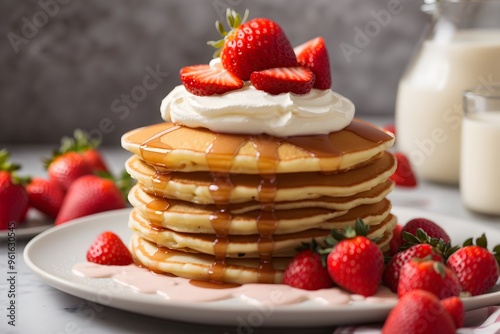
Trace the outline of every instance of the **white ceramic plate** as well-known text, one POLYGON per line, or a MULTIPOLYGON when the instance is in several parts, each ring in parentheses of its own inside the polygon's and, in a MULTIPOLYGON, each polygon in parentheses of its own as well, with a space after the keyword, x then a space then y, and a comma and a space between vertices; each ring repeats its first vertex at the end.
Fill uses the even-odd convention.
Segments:
MULTIPOLYGON (((308 301, 293 305, 269 307, 264 308, 234 299, 224 300, 215 302, 181 303, 170 301, 158 295, 135 293, 106 278, 97 279, 81 278, 72 274, 71 269, 74 264, 84 261, 87 248, 97 235, 106 230, 114 231, 125 241, 132 235, 127 226, 129 208, 85 217, 70 223, 50 229, 33 238, 25 248, 24 257, 28 266, 46 283, 69 294, 112 307, 146 315, 169 319, 199 323, 238 326, 286 326, 301 327, 355 324, 383 321, 395 303, 378 304, 362 302, 344 305, 324 305, 308 301)), ((395 207, 392 212, 397 215, 400 222, 405 222, 414 217, 425 217, 434 220, 447 230, 455 243, 461 242, 470 236, 478 237, 482 232, 487 233, 490 245, 500 244, 500 231, 481 224, 407 208, 395 207)), ((500 286, 497 285, 489 294, 464 299, 465 309, 472 309, 500 303, 500 286)))
MULTIPOLYGON (((54 226, 54 221, 33 210, 29 210, 27 220, 16 227, 14 231, 15 236, 16 240, 25 239, 30 238, 54 226)), ((0 230, 0 240, 7 238, 9 234, 9 230, 0 230)))

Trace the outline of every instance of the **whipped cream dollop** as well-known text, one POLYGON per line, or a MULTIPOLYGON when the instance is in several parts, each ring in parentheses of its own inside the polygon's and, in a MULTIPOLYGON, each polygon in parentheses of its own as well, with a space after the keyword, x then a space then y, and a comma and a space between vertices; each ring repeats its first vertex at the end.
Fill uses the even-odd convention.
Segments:
MULTIPOLYGON (((245 134, 267 134, 279 137, 326 134, 332 132, 341 130, 351 123, 355 112, 354 104, 347 98, 329 89, 325 90, 313 89, 307 94, 299 95, 291 93, 285 93, 274 95, 254 88, 249 81, 240 89, 231 91, 221 95, 203 96, 198 96, 189 92, 181 85, 174 88, 163 100, 160 107, 162 119, 193 128, 203 127, 215 132, 245 134)), ((216 59, 211 62, 211 66, 221 66, 216 59)))

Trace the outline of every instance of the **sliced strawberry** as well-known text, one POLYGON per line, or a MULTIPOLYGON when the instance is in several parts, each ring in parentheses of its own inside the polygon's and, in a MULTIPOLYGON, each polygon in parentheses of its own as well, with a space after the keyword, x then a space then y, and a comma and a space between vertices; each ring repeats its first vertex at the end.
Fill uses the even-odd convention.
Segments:
POLYGON ((105 265, 128 265, 134 262, 130 253, 130 252, 121 239, 115 233, 108 231, 101 233, 91 245, 87 252, 86 257, 89 262, 105 265))
POLYGON ((261 71, 253 72, 250 77, 251 82, 255 88, 274 95, 290 92, 296 94, 306 94, 311 90, 315 79, 313 72, 305 67, 281 67, 279 68, 274 68, 261 71))
POLYGON ((315 81, 313 87, 319 89, 330 89, 332 81, 331 77, 329 57, 325 42, 322 37, 317 37, 294 48, 295 53, 299 64, 310 69, 315 75, 315 81))
POLYGON ((390 178, 394 181, 397 186, 406 187, 413 187, 417 186, 417 181, 410 163, 406 155, 400 152, 397 152, 394 154, 397 160, 397 168, 394 174, 390 178))
POLYGON ((52 218, 56 218, 57 215, 62 205, 65 194, 63 190, 58 183, 52 182, 46 179, 38 177, 32 179, 30 183, 25 187, 29 196, 30 206, 52 218))
POLYGON ((243 87, 243 81, 235 75, 228 71, 222 68, 214 68, 207 64, 202 64, 198 65, 186 66, 180 70, 180 77, 183 84, 188 91, 195 95, 202 96, 207 96, 217 94, 222 94, 243 87))

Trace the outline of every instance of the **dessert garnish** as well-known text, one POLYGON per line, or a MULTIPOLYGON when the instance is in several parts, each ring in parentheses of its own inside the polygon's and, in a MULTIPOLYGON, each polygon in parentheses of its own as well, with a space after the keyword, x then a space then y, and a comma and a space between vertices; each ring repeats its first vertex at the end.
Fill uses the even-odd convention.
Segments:
POLYGON ((103 265, 114 265, 125 266, 133 263, 132 257, 127 247, 120 238, 119 236, 114 233, 109 231, 105 231, 98 235, 89 248, 86 255, 87 261, 103 265))
POLYGON ((256 89, 261 90, 273 95, 284 93, 291 93, 299 95, 306 94, 314 88, 323 90, 331 88, 331 77, 328 53, 323 38, 317 37, 301 45, 294 49, 286 35, 277 23, 266 18, 256 18, 246 22, 248 10, 243 18, 233 10, 228 9, 226 15, 229 32, 220 21, 216 21, 216 28, 223 38, 208 43, 216 48, 215 57, 220 59, 220 65, 216 62, 187 66, 181 69, 180 74, 181 81, 190 93, 200 96, 207 96, 224 93, 242 88, 245 82, 249 81, 256 89))

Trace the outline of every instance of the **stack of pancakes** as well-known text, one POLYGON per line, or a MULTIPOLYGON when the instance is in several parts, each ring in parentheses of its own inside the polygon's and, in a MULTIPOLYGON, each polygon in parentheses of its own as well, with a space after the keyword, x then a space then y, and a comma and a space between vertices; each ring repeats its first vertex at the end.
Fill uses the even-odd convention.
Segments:
POLYGON ((368 123, 355 119, 343 130, 324 135, 304 136, 280 138, 263 135, 242 135, 215 133, 203 128, 191 128, 166 122, 130 131, 122 137, 122 146, 134 154, 126 163, 126 169, 138 182, 128 196, 134 208, 130 216, 129 226, 134 232, 131 243, 131 250, 138 263, 156 272, 172 274, 192 279, 232 283, 280 283, 284 269, 298 246, 313 239, 320 241, 330 234, 330 229, 341 229, 354 224, 358 217, 370 226, 369 237, 375 238, 380 248, 386 251, 397 219, 390 213, 391 205, 386 196, 394 187, 389 179, 396 166, 395 158, 385 150, 393 145, 394 138, 382 130, 368 123))

